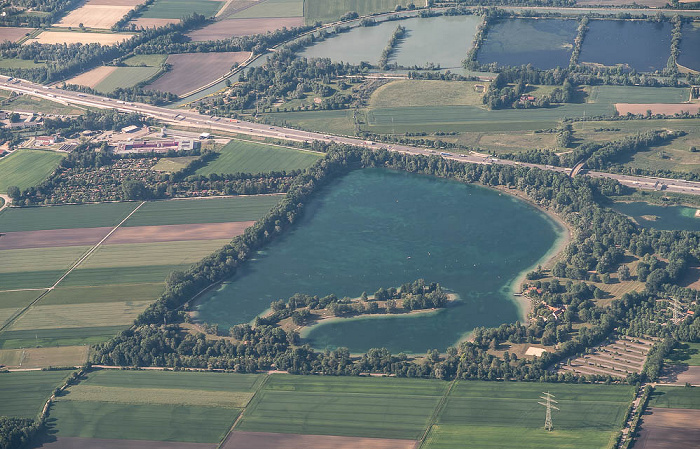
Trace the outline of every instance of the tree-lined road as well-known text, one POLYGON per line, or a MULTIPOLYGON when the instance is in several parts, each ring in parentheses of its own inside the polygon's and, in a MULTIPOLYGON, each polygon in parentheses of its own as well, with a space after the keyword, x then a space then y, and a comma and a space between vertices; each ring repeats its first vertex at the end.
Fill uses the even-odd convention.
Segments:
MULTIPOLYGON (((363 140, 358 138, 305 131, 220 117, 203 115, 193 111, 173 109, 133 102, 126 102, 100 96, 58 89, 27 81, 0 75, 0 88, 20 93, 32 95, 54 101, 104 109, 116 109, 120 111, 137 113, 152 117, 168 123, 176 123, 183 126, 285 140, 301 142, 319 141, 324 142, 333 142, 375 149, 384 149, 401 153, 419 155, 428 155, 437 154, 442 157, 470 163, 485 164, 520 165, 561 172, 569 173, 572 169, 545 165, 520 163, 508 160, 502 160, 488 155, 475 153, 464 155, 457 155, 447 152, 440 152, 424 148, 363 140)), ((596 172, 587 172, 591 177, 606 177, 614 179, 625 185, 636 188, 651 190, 659 190, 696 195, 700 195, 700 182, 685 181, 676 179, 630 176, 596 172)))

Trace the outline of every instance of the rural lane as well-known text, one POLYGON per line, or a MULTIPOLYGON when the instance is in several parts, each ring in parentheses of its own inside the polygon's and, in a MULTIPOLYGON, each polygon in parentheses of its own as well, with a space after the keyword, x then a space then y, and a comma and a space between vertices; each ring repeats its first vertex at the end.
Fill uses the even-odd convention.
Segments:
MULTIPOLYGON (((352 137, 305 131, 221 117, 204 115, 193 111, 172 109, 133 102, 126 102, 100 96, 63 90, 27 81, 0 75, 0 89, 32 95, 50 100, 105 109, 116 109, 123 112, 135 112, 167 122, 212 131, 216 130, 253 136, 301 142, 319 141, 328 143, 332 142, 358 146, 373 149, 382 149, 406 154, 421 155, 439 155, 444 158, 479 164, 522 165, 547 170, 569 173, 572 169, 546 165, 522 163, 495 158, 489 155, 476 153, 455 155, 447 152, 438 152, 425 148, 364 140, 352 137)), ((696 195, 700 195, 700 182, 696 182, 665 178, 631 176, 598 172, 588 172, 588 176, 612 178, 624 185, 636 188, 650 190, 659 190, 696 195)))

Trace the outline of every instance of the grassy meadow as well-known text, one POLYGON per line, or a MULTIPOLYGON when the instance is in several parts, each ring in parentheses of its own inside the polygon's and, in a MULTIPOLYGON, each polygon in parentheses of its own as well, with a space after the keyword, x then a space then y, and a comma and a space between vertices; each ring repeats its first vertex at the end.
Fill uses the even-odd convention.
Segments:
POLYGON ((145 18, 181 19, 182 17, 196 13, 209 17, 214 16, 225 2, 212 0, 157 0, 139 16, 145 18))
POLYGON ((9 186, 16 186, 21 189, 25 189, 39 184, 51 174, 65 156, 64 154, 51 151, 33 150, 18 150, 0 159, 0 192, 4 194, 9 186))
POLYGON ((74 205, 7 209, 0 213, 0 228, 4 232, 27 231, 96 227, 115 226, 140 204, 133 202, 123 202, 121 203, 106 203, 83 205, 74 205))
POLYGON ((300 17, 304 16, 304 0, 267 0, 267 1, 256 4, 233 15, 232 18, 266 18, 289 17, 300 17))
POLYGON ((657 386, 651 396, 648 405, 650 407, 690 409, 700 409, 700 388, 696 387, 657 386))
POLYGON ((205 166, 197 170, 195 174, 200 175, 242 173, 267 173, 277 171, 288 171, 306 169, 324 155, 312 152, 261 144, 245 141, 233 140, 219 150, 220 154, 205 166))
POLYGON ((35 418, 56 387, 60 386, 70 373, 70 371, 33 371, 29 372, 0 373, 0 398, 0 416, 9 416, 29 418, 35 418))
POLYGON ((677 364, 693 366, 700 366, 700 343, 679 343, 676 348, 672 351, 666 359, 664 363, 673 364, 677 364))

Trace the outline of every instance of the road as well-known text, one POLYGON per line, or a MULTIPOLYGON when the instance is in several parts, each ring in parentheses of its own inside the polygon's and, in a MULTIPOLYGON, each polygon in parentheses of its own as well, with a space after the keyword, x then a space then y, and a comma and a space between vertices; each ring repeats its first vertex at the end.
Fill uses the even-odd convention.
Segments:
MULTIPOLYGON (((332 142, 374 149, 384 149, 406 154, 419 155, 439 155, 443 158, 478 164, 520 165, 561 172, 569 173, 571 169, 544 165, 520 163, 496 158, 488 155, 476 153, 455 155, 448 152, 437 152, 431 149, 363 140, 359 138, 304 131, 220 117, 203 115, 193 111, 177 110, 134 102, 126 102, 100 96, 58 89, 27 81, 0 75, 0 89, 33 95, 50 100, 104 109, 116 109, 123 112, 133 112, 156 118, 164 122, 202 129, 223 131, 231 133, 301 142, 319 141, 328 143, 332 142)), ((607 177, 615 179, 625 185, 636 188, 700 195, 700 182, 695 182, 664 178, 656 178, 620 175, 598 172, 587 172, 591 177, 607 177)))

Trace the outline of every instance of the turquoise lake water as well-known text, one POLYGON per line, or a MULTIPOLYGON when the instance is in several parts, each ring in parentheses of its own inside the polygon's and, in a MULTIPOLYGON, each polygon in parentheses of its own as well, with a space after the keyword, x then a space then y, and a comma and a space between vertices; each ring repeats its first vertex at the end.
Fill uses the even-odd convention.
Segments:
POLYGON ((326 187, 308 204, 305 213, 295 227, 248 262, 238 275, 204 297, 198 304, 199 319, 225 328, 250 321, 269 307, 271 301, 301 293, 358 297, 364 290, 371 294, 379 288, 396 286, 422 278, 430 282, 437 282, 460 297, 450 308, 427 314, 349 319, 317 325, 303 337, 316 348, 344 346, 357 353, 373 347, 386 347, 393 352, 421 353, 433 348, 444 350, 478 326, 494 326, 519 319, 520 313, 511 295, 510 284, 521 272, 534 266, 553 246, 562 231, 541 211, 508 195, 484 188, 436 178, 380 169, 356 170, 326 187))

